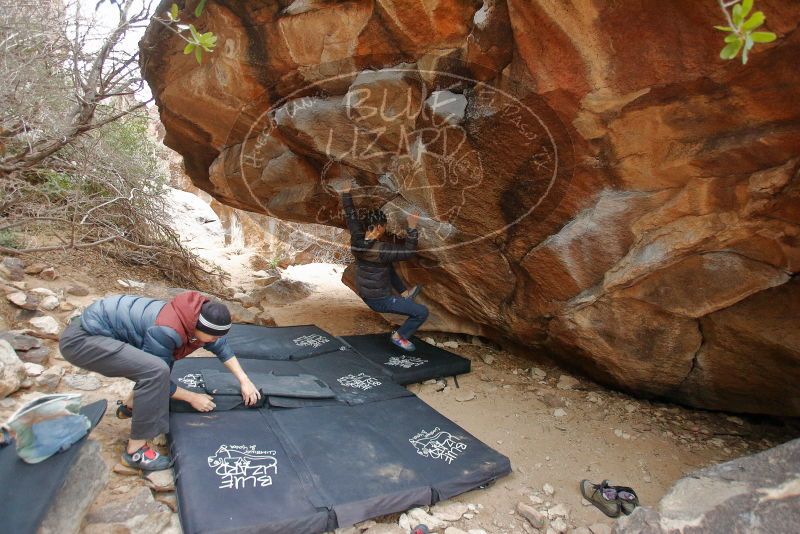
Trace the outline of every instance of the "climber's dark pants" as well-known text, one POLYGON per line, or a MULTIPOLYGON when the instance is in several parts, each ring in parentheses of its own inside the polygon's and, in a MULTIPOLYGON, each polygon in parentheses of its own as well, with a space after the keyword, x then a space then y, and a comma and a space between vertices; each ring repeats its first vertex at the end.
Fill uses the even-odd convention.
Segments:
POLYGON ((125 377, 135 382, 133 391, 134 405, 131 427, 131 439, 144 440, 151 439, 169 430, 170 367, 163 359, 143 351, 127 343, 109 337, 91 335, 81 327, 79 317, 72 320, 60 338, 59 347, 65 360, 76 366, 109 377, 125 377))
POLYGON ((408 319, 397 329, 397 333, 405 339, 409 339, 427 319, 429 312, 427 307, 412 300, 396 296, 389 296, 375 299, 364 299, 364 302, 373 310, 380 313, 393 313, 408 316, 408 319))

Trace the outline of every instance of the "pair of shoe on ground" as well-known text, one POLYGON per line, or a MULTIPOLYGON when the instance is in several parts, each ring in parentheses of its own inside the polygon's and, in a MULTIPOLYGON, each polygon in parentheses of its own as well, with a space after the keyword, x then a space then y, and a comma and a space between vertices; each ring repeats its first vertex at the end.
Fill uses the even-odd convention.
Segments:
POLYGON ((586 499, 606 515, 613 518, 619 517, 622 512, 626 515, 630 515, 639 504, 638 497, 632 488, 624 486, 614 486, 610 485, 610 481, 605 480, 599 484, 592 484, 590 481, 583 479, 580 484, 580 489, 583 496, 586 499))

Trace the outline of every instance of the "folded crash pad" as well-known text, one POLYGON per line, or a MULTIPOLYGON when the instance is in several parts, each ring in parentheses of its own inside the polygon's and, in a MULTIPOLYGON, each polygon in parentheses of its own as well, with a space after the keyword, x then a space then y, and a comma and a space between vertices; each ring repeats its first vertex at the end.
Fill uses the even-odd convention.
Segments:
MULTIPOLYGON (((227 374, 236 381, 224 365, 215 357, 191 357, 176 361, 172 368, 171 375, 172 380, 180 387, 196 393, 208 393, 203 377, 203 371, 215 371, 221 374, 227 374)), ((248 374, 255 373, 299 374, 301 371, 296 362, 286 361, 268 361, 244 359, 237 359, 248 374)), ((211 394, 216 405, 214 411, 226 411, 234 409, 246 409, 244 402, 238 391, 234 394, 211 394)), ((170 399, 170 410, 174 412, 196 412, 189 404, 183 401, 170 399)), ((267 398, 265 394, 258 406, 266 402, 267 398)))
POLYGON ((234 324, 229 332, 225 337, 227 343, 237 357, 253 359, 282 360, 298 360, 339 350, 344 348, 344 344, 334 336, 314 325, 307 325, 284 327, 269 327, 240 324, 234 324))
MULTIPOLYGON (((281 361, 238 359, 246 373, 255 376, 263 374, 309 376, 321 385, 314 385, 315 396, 309 396, 309 387, 299 388, 294 392, 289 388, 285 388, 278 394, 273 395, 262 389, 268 397, 269 405, 290 408, 344 403, 349 404, 360 404, 412 395, 406 388, 395 383, 377 366, 356 352, 349 350, 337 350, 336 352, 321 355, 299 361, 281 361), (322 397, 322 386, 332 392, 332 396, 322 397)), ((225 411, 238 408, 246 408, 240 396, 232 392, 238 392, 238 383, 218 359, 213 358, 186 358, 175 362, 172 371, 172 379, 181 387, 197 392, 207 393, 214 397, 215 411, 225 411), (218 378, 227 382, 224 394, 215 393, 204 381, 204 374, 216 373, 218 378)), ((171 410, 175 412, 194 411, 188 403, 172 399, 171 410)))
MULTIPOLYGON (((16 455, 14 442, 0 449, 0 523, 2 532, 26 534, 36 532, 48 509, 63 485, 82 445, 86 442, 86 436, 69 448, 37 464, 27 464, 16 455)), ((82 407, 80 412, 92 422, 92 430, 99 422, 107 409, 107 401, 101 400, 82 407)))
MULTIPOLYGON (((273 372, 252 372, 247 375, 253 383, 263 394, 304 398, 334 398, 335 394, 326 384, 313 375, 303 374, 280 375, 273 372)), ((226 371, 203 369, 201 372, 206 391, 210 394, 235 395, 240 393, 240 384, 236 377, 226 371)))
POLYGON ((356 405, 342 404, 294 409, 265 409, 206 414, 172 413, 170 437, 174 456, 180 519, 185 533, 262 532, 323 533, 367 519, 429 504, 487 484, 511 471, 509 461, 417 398, 413 396, 356 405))
POLYGON ((346 343, 369 360, 378 365, 397 383, 402 385, 421 382, 426 380, 468 373, 470 369, 470 360, 427 343, 417 337, 411 338, 417 349, 412 352, 407 352, 391 343, 389 339, 390 333, 341 337, 346 343))

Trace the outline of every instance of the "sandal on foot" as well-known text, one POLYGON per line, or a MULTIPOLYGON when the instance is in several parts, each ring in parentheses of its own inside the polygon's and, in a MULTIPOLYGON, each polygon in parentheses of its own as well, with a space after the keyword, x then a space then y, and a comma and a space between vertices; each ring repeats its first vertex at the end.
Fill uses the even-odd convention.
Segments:
POLYGON ((146 444, 130 455, 126 450, 122 454, 122 462, 133 468, 148 471, 156 471, 168 469, 172 466, 172 460, 169 456, 165 456, 152 449, 146 444))
POLYGON ((133 413, 133 409, 129 407, 121 400, 117 400, 116 417, 120 419, 127 419, 131 418, 133 413))
POLYGON ((590 481, 583 479, 580 484, 581 495, 590 502, 608 517, 615 518, 619 517, 621 513, 621 505, 617 497, 617 492, 613 488, 609 487, 609 481, 605 480, 600 484, 592 484, 590 481))

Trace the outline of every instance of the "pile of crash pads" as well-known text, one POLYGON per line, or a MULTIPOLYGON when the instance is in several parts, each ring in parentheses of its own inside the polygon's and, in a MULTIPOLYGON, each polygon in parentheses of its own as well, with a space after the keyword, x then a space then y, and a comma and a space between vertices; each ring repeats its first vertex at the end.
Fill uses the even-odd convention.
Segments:
POLYGON ((486 485, 511 471, 509 460, 424 403, 392 378, 400 371, 399 380, 438 378, 469 371, 469 361, 415 339, 420 348, 414 353, 394 353, 386 334, 377 339, 337 338, 314 326, 276 328, 236 325, 229 340, 240 362, 264 396, 260 408, 244 408, 235 383, 217 358, 186 358, 175 363, 171 376, 182 387, 211 394, 218 406, 213 413, 196 413, 183 403, 173 403, 170 434, 181 523, 185 533, 261 532, 323 533, 375 517, 434 503, 486 485), (419 365, 395 368, 385 363, 410 355, 426 361, 419 365), (402 375, 402 371, 428 365, 429 374, 402 375))

